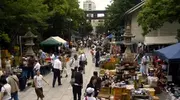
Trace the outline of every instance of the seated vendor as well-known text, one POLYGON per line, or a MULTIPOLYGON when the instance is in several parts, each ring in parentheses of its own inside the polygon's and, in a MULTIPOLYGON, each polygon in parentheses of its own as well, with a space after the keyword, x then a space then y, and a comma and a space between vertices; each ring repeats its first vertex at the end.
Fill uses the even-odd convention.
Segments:
POLYGON ((109 73, 110 72, 106 71, 102 78, 102 81, 109 80, 109 73))
POLYGON ((106 72, 103 76, 102 78, 102 82, 103 86, 108 87, 110 84, 110 79, 111 79, 109 75, 109 72, 107 70, 106 72))
POLYGON ((158 63, 157 69, 155 71, 155 77, 156 75, 159 79, 161 76, 162 70, 162 66, 159 64, 158 63))
POLYGON ((154 71, 154 69, 150 69, 149 74, 149 76, 154 76, 155 69, 154 71))
POLYGON ((161 74, 160 78, 158 82, 158 86, 163 89, 164 89, 165 85, 166 87, 167 79, 164 75, 165 74, 161 74))

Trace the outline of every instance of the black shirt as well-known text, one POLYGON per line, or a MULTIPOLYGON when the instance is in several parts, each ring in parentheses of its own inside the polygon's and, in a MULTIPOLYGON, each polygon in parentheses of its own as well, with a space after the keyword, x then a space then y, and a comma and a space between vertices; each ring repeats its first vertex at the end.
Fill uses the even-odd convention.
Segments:
POLYGON ((74 83, 79 85, 82 86, 83 84, 83 76, 81 72, 75 72, 74 76, 75 80, 75 82, 74 83))

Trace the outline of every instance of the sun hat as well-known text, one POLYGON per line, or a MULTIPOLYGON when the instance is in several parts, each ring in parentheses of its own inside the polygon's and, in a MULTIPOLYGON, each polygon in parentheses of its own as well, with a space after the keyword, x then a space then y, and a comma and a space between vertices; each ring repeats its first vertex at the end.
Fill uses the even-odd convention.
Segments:
POLYGON ((89 87, 89 88, 86 89, 86 91, 89 95, 90 94, 94 92, 94 88, 89 87))

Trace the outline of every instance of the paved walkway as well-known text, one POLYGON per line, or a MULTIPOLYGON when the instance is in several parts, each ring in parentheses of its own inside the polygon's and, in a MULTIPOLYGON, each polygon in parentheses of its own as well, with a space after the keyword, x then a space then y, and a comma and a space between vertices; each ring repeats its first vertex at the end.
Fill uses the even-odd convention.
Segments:
MULTIPOLYGON (((69 74, 68 78, 62 78, 62 86, 58 86, 56 82, 56 84, 55 88, 52 88, 52 81, 53 73, 48 74, 45 78, 50 85, 50 86, 44 83, 44 85, 45 85, 43 89, 45 97, 44 100, 73 100, 72 88, 69 82, 70 82, 70 68, 68 68, 68 72, 69 74)), ((83 79, 84 83, 84 84, 83 88, 82 93, 84 93, 86 86, 88 83, 93 73, 93 71, 98 70, 98 68, 95 68, 93 63, 92 62, 91 54, 90 54, 89 50, 86 49, 85 51, 87 56, 88 61, 88 65, 86 67, 86 74, 84 74, 84 81, 83 79)), ((37 96, 36 95, 33 87, 29 88, 28 90, 20 92, 19 95, 19 99, 22 100, 37 100, 37 96)))

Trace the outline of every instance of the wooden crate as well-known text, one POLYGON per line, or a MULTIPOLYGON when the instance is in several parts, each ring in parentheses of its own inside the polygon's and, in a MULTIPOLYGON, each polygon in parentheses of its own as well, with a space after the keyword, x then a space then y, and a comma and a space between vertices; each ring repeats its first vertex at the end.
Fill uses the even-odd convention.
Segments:
POLYGON ((112 95, 121 95, 122 93, 126 93, 126 88, 120 88, 122 87, 118 88, 113 88, 112 91, 112 95))
POLYGON ((98 95, 98 98, 102 98, 109 99, 110 97, 110 87, 105 87, 101 88, 101 89, 98 95))

